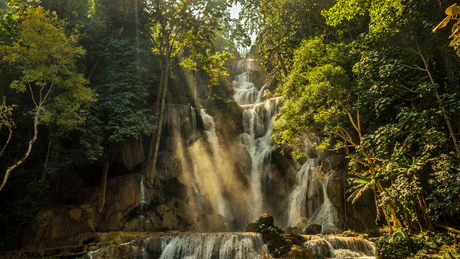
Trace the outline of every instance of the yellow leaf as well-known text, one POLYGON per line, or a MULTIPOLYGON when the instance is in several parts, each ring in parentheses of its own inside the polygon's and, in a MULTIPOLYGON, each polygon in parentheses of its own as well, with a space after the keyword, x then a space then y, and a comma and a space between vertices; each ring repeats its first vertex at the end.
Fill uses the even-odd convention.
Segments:
POLYGON ((460 31, 460 24, 458 23, 456 23, 456 25, 455 23, 453 27, 453 31, 452 35, 449 36, 449 39, 453 37, 459 33, 460 31), (455 32, 454 30, 455 27, 455 32))
POLYGON ((445 12, 446 14, 450 16, 454 16, 458 14, 459 12, 458 7, 457 9, 457 5, 456 3, 446 9, 445 12))
POLYGON ((452 28, 452 34, 454 34, 454 33, 460 24, 460 20, 459 22, 455 23, 452 28))
POLYGON ((458 49, 456 53, 460 58, 460 49, 458 49))
POLYGON ((436 30, 444 27, 448 24, 452 17, 450 16, 446 16, 448 17, 444 18, 444 20, 435 27, 432 31, 434 33, 436 30))

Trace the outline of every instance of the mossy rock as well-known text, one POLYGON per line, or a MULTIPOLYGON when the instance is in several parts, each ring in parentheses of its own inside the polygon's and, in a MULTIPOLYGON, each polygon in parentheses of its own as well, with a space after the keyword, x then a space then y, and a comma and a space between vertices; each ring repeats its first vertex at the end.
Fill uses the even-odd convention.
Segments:
POLYGON ((274 225, 274 217, 268 214, 264 214, 257 220, 252 223, 249 223, 245 230, 247 232, 257 232, 262 234, 265 241, 267 245, 269 253, 274 257, 277 258, 283 257, 285 255, 291 250, 292 243, 288 242, 284 236, 283 237, 284 230, 274 225))

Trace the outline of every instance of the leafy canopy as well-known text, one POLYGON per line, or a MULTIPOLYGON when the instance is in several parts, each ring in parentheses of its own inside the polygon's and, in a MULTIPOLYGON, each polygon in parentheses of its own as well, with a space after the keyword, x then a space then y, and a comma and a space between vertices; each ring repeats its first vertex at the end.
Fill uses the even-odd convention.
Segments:
POLYGON ((21 31, 19 39, 10 47, 5 47, 7 54, 3 59, 13 65, 19 66, 22 73, 19 79, 14 81, 10 86, 18 92, 30 91, 33 103, 40 113, 40 121, 46 123, 56 123, 67 127, 71 127, 83 123, 85 119, 84 112, 88 103, 95 101, 93 91, 85 86, 86 82, 83 74, 78 73, 75 66, 77 58, 85 54, 84 48, 77 46, 78 35, 75 31, 67 36, 64 28, 65 22, 58 20, 55 13, 48 14, 42 7, 28 9, 25 17, 21 24, 21 31))

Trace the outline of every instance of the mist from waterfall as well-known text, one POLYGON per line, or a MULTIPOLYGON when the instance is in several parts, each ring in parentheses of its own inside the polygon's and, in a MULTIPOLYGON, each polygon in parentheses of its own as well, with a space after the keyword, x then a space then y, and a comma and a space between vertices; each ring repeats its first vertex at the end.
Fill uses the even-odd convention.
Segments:
POLYGON ((228 202, 223 196, 222 179, 222 172, 221 168, 222 164, 222 159, 220 154, 219 143, 215 128, 215 124, 212 116, 208 115, 203 108, 200 112, 203 121, 204 131, 207 137, 207 141, 210 143, 212 150, 212 155, 214 159, 215 170, 212 172, 215 176, 213 185, 218 213, 225 217, 228 220, 233 220, 233 216, 228 202))

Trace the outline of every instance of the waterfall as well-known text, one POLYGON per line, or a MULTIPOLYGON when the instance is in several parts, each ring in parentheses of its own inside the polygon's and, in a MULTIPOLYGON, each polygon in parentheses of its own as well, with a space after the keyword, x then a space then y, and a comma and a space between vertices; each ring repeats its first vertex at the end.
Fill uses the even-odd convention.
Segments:
POLYGON ((235 79, 232 83, 235 93, 233 98, 239 105, 252 104, 255 102, 259 92, 253 83, 249 81, 249 71, 239 75, 237 75, 235 79))
POLYGON ((183 234, 175 236, 156 236, 148 237, 125 244, 112 245, 87 254, 91 259, 108 258, 133 258, 152 259, 156 258, 165 259, 180 259, 184 258, 195 259, 207 259, 211 258, 218 259, 251 259, 260 258, 262 249, 267 249, 261 234, 249 233, 210 233, 206 234, 183 234))
POLYGON ((288 206, 288 221, 287 226, 294 227, 298 224, 303 217, 306 217, 307 190, 308 183, 314 181, 314 177, 316 173, 316 159, 308 159, 307 161, 298 172, 296 178, 296 183, 289 194, 287 202, 288 206))
POLYGON ((232 233, 228 234, 224 233, 219 233, 215 234, 198 234, 184 235, 168 238, 162 245, 162 249, 163 251, 160 259, 200 258, 221 258, 248 259, 259 258, 262 248, 265 247, 263 239, 260 234, 239 233, 232 233))
POLYGON ((250 179, 251 184, 250 189, 249 200, 250 204, 248 205, 250 218, 249 220, 252 221, 256 219, 263 214, 263 201, 262 182, 264 177, 266 176, 265 167, 271 163, 271 153, 275 151, 277 146, 275 142, 271 139, 272 134, 271 129, 278 110, 278 99, 271 99, 256 105, 246 105, 243 114, 243 121, 244 133, 240 135, 240 140, 247 148, 251 157, 252 165, 250 179))
POLYGON ((265 86, 259 91, 251 81, 250 76, 251 71, 257 71, 257 64, 256 60, 252 59, 247 59, 245 60, 241 60, 236 63, 235 72, 237 74, 234 81, 232 83, 233 88, 235 93, 233 98, 239 105, 256 104, 261 102, 261 100, 265 86))
POLYGON ((321 255, 326 256, 332 258, 375 258, 374 253, 375 248, 373 244, 367 240, 361 238, 333 236, 326 235, 324 236, 311 236, 310 239, 303 244, 303 247, 313 254, 321 255))
MULTIPOLYGON (((334 205, 331 201, 327 192, 329 183, 334 173, 327 157, 313 146, 312 142, 306 135, 305 141, 307 160, 297 174, 295 184, 291 190, 287 200, 288 208, 288 215, 287 226, 294 227, 299 223, 302 218, 307 217, 311 217, 306 224, 310 225, 314 224, 321 225, 321 234, 342 233, 341 229, 337 227, 338 218, 337 211, 334 205), (317 195, 320 190, 324 201, 313 211, 313 206, 309 204, 308 198, 317 195), (322 162, 327 164, 328 172, 323 172, 317 169, 319 161, 318 157, 322 157, 322 162)), ((321 141, 318 137, 314 137, 314 142, 319 145, 321 141)))
POLYGON ((212 153, 214 160, 214 165, 215 169, 212 173, 214 174, 214 181, 212 185, 214 189, 215 198, 218 213, 225 217, 229 221, 233 220, 233 218, 230 207, 228 201, 224 198, 223 194, 221 170, 222 159, 220 154, 219 145, 219 141, 216 133, 214 120, 213 120, 212 116, 208 115, 204 109, 200 110, 200 114, 203 120, 204 128, 207 139, 210 144, 212 149, 212 153))
POLYGON ((266 85, 264 85, 260 90, 258 93, 256 101, 256 103, 260 103, 265 89, 266 87, 266 85))
POLYGON ((141 175, 140 188, 140 193, 139 212, 139 222, 140 226, 139 227, 139 231, 142 232, 144 231, 144 225, 146 220, 145 218, 144 211, 148 204, 147 203, 145 200, 145 187, 144 183, 145 179, 145 175, 143 174, 141 175))

